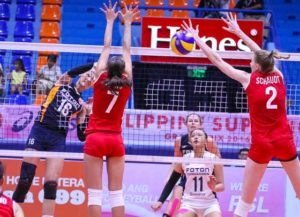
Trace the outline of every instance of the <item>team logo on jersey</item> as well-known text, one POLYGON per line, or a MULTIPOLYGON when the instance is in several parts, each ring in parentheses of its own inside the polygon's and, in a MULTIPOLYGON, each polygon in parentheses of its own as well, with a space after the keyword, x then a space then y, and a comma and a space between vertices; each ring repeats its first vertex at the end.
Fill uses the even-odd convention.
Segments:
POLYGON ((189 175, 210 175, 210 169, 206 167, 187 167, 186 170, 186 174, 189 175))
POLYGON ((22 117, 15 121, 12 127, 12 131, 15 132, 19 132, 26 128, 31 122, 33 118, 33 112, 31 111, 26 111, 22 113, 19 115, 23 115, 22 117))

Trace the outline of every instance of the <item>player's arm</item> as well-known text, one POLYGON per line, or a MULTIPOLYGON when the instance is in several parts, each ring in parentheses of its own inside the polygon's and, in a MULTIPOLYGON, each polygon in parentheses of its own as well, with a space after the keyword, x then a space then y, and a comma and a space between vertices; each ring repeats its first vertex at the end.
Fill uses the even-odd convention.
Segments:
POLYGON ((220 56, 201 40, 198 34, 199 30, 198 31, 198 25, 195 30, 194 27, 193 29, 191 20, 189 20, 189 25, 185 22, 184 21, 182 27, 193 36, 197 44, 202 50, 211 62, 225 74, 231 78, 238 81, 239 82, 245 87, 249 84, 250 78, 250 74, 244 71, 236 69, 222 59, 220 56))
POLYGON ((115 12, 115 7, 116 9, 117 2, 112 6, 111 0, 109 0, 109 4, 108 8, 107 6, 104 2, 104 8, 100 8, 101 11, 105 14, 107 22, 104 37, 104 44, 102 52, 98 60, 95 73, 96 81, 101 74, 101 73, 105 71, 107 67, 107 64, 110 53, 112 41, 112 39, 113 25, 115 20, 118 15, 118 12, 115 12))
POLYGON ((221 192, 225 190, 224 178, 223 165, 222 165, 219 164, 214 166, 214 170, 215 184, 213 189, 211 189, 215 192, 221 192))
POLYGON ((83 104, 83 108, 77 115, 76 124, 77 122, 77 136, 79 140, 83 142, 86 139, 85 134, 84 134, 88 124, 91 111, 92 105, 92 100, 89 99, 88 102, 83 104))
POLYGON ((14 217, 24 217, 24 214, 22 209, 19 204, 18 204, 15 202, 13 202, 13 207, 14 217))
MULTIPOLYGON (((261 47, 246 34, 241 30, 237 22, 237 20, 236 16, 230 13, 229 12, 229 16, 227 13, 227 20, 223 18, 221 19, 226 23, 227 27, 223 27, 223 29, 234 34, 244 41, 247 46, 253 51, 255 52, 256 51, 261 50, 261 47)), ((274 69, 277 72, 283 77, 283 76, 279 69, 275 66, 274 69)), ((275 57, 280 59, 281 58, 279 54, 275 51, 276 54, 275 57)), ((286 58, 290 58, 288 57, 283 57, 286 58)))
POLYGON ((138 13, 138 9, 137 6, 133 8, 132 8, 131 4, 128 8, 125 4, 125 12, 124 14, 120 12, 121 15, 124 21, 123 48, 123 57, 125 64, 125 72, 127 76, 128 80, 132 81, 132 68, 131 49, 131 26, 134 16, 138 13))
POLYGON ((231 13, 229 13, 229 16, 227 13, 227 20, 223 18, 222 19, 227 25, 227 27, 223 27, 223 29, 234 34, 244 41, 247 46, 253 51, 261 50, 261 47, 247 35, 241 30, 237 22, 237 20, 236 15, 234 15, 231 13))

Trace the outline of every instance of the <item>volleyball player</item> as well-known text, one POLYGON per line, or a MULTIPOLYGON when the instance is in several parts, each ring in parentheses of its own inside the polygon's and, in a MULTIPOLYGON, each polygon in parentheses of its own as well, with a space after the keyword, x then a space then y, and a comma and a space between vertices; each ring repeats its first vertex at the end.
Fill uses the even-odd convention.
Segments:
POLYGON ((24 217, 24 214, 22 208, 10 198, 4 195, 3 192, 2 186, 4 182, 4 166, 2 162, 0 160, 0 216, 3 217, 24 217))
MULTIPOLYGON (((200 216, 209 217, 221 217, 221 211, 218 201, 214 192, 219 192, 224 191, 224 181, 223 166, 219 165, 195 163, 175 163, 173 172, 168 181, 164 190, 173 187, 182 173, 186 176, 185 189, 183 195, 181 204, 176 216, 181 217, 196 217, 200 216)), ((207 136, 203 129, 195 129, 191 131, 190 138, 193 151, 186 154, 184 157, 212 159, 217 159, 218 156, 205 150, 207 143, 207 136)))
POLYGON ((96 81, 93 86, 94 90, 92 111, 86 131, 86 141, 84 147, 84 156, 86 183, 88 188, 88 217, 101 217, 102 195, 102 181, 103 157, 106 156, 108 179, 109 198, 113 217, 125 217, 124 199, 122 187, 124 168, 124 160, 125 150, 121 133, 121 128, 122 118, 126 104, 131 92, 132 76, 132 63, 130 51, 131 45, 131 25, 134 16, 139 9, 125 6, 125 13, 115 12, 116 4, 113 7, 110 0, 108 6, 104 5, 102 10, 106 17, 107 23, 104 38, 104 47, 97 64, 97 68, 95 73, 96 81), (114 56, 109 59, 111 47, 113 24, 119 14, 124 21, 123 56, 114 56))
POLYGON ((298 199, 300 198, 300 166, 291 128, 287 119, 286 108, 286 91, 283 78, 283 74, 275 67, 274 58, 283 58, 275 51, 270 52, 263 50, 240 29, 235 17, 230 14, 227 20, 223 20, 227 25, 224 29, 234 34, 243 40, 250 48, 254 53, 250 64, 251 70, 250 74, 244 71, 236 69, 221 59, 219 55, 205 44, 198 36, 198 27, 194 29, 190 20, 189 25, 184 22, 182 26, 185 30, 192 34, 201 50, 205 53, 212 63, 220 69, 224 74, 241 83, 247 94, 251 127, 251 140, 252 142, 246 163, 243 182, 242 196, 234 212, 235 217, 246 217, 252 205, 258 186, 267 167, 268 162, 274 157, 280 160, 283 167, 287 173, 290 179, 298 199))
MULTIPOLYGON (((59 152, 65 150, 65 146, 69 123, 72 116, 79 114, 83 107, 83 101, 81 98, 80 93, 89 87, 90 87, 92 81, 91 74, 88 72, 82 75, 75 85, 69 83, 72 77, 89 70, 93 67, 93 64, 89 64, 75 68, 62 75, 51 90, 42 106, 32 127, 28 138, 26 144, 25 150, 32 151, 50 151, 59 152)), ((54 216, 56 194, 57 188, 57 181, 63 168, 64 159, 60 158, 47 158, 46 161, 45 182, 43 187, 44 189, 44 200, 42 210, 42 216, 47 217, 54 216)), ((21 167, 20 178, 13 196, 13 200, 19 203, 23 203, 25 199, 26 195, 30 188, 34 177, 37 165, 40 159, 39 157, 24 157, 21 167)))
MULTIPOLYGON (((186 124, 188 133, 180 137, 177 137, 175 141, 174 152, 174 156, 181 157, 186 155, 193 151, 193 148, 191 144, 191 132, 196 129, 203 128, 203 123, 202 119, 198 114, 194 113, 190 113, 186 118, 186 124)), ((185 175, 182 175, 179 184, 175 186, 173 191, 172 198, 168 204, 163 217, 173 216, 173 215, 179 207, 182 195, 184 190, 186 179, 185 175)), ((214 141, 212 137, 208 137, 205 149, 210 152, 220 157, 221 157, 219 149, 214 141)), ((167 193, 163 191, 158 201, 154 203, 151 207, 155 211, 159 210, 171 192, 170 188, 167 193)), ((172 169, 173 172, 173 166, 172 169)))

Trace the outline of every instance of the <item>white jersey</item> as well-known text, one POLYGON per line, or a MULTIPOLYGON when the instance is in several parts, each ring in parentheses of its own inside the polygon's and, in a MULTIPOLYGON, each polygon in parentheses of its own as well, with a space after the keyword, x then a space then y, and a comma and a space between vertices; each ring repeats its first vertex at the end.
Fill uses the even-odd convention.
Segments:
MULTIPOLYGON (((200 203, 204 205, 211 202, 216 200, 215 194, 212 191, 208 186, 208 181, 210 180, 209 176, 213 174, 214 166, 213 164, 197 164, 194 163, 190 164, 183 164, 183 169, 186 176, 186 181, 184 193, 183 197, 183 201, 184 201, 192 205, 199 206, 200 203)), ((205 151, 203 157, 203 158, 208 159, 216 159, 217 156, 209 152, 205 151)), ((187 157, 194 157, 194 151, 184 156, 187 157)))

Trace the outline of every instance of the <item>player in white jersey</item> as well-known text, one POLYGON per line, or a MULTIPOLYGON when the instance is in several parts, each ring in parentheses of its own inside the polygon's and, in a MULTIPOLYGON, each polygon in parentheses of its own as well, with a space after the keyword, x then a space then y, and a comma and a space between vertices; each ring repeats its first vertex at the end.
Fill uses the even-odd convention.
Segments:
MULTIPOLYGON (((221 212, 218 200, 213 192, 219 192, 224 191, 224 182, 223 167, 222 165, 206 164, 198 164, 193 163, 189 164, 175 164, 174 173, 185 174, 187 179, 181 205, 176 217, 221 217, 221 212)), ((186 157, 190 157, 211 159, 215 159, 219 158, 216 155, 206 151, 205 148, 207 141, 207 136, 203 129, 195 129, 191 134, 191 140, 194 151, 184 156, 186 157)))

